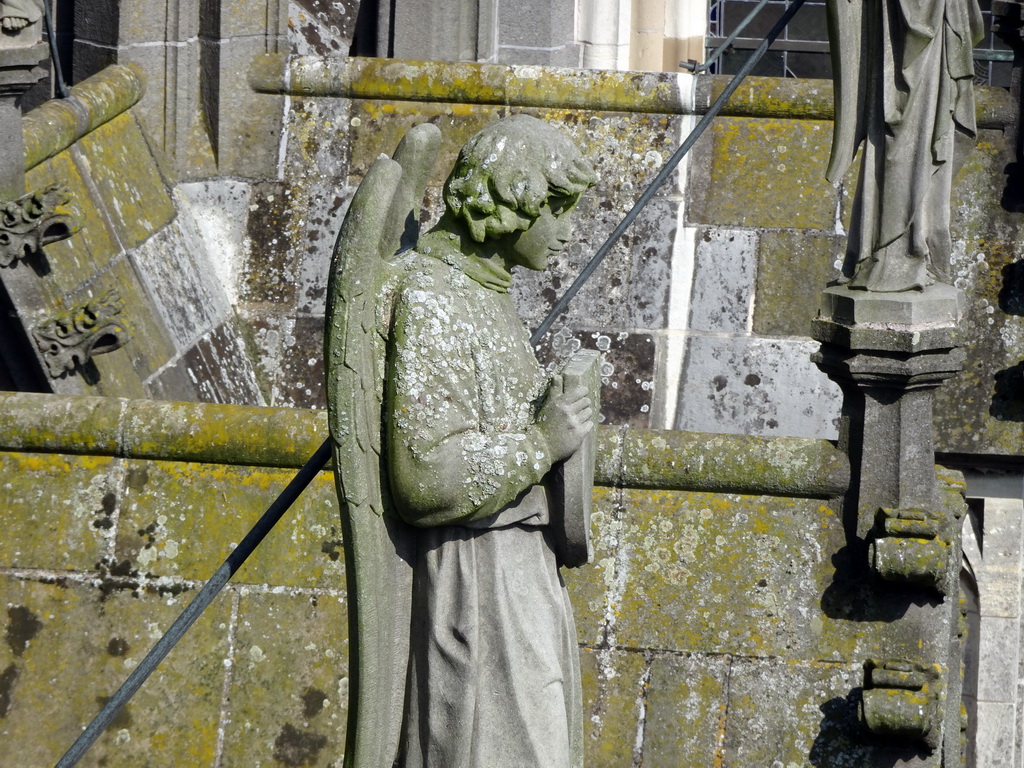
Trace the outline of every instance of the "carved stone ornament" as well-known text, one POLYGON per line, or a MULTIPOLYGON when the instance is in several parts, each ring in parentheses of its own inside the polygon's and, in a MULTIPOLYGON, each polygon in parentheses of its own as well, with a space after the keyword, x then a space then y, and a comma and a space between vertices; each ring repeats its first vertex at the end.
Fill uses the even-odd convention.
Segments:
POLYGON ((879 510, 877 518, 878 536, 870 544, 870 560, 873 570, 886 581, 900 582, 933 588, 943 595, 949 591, 949 570, 951 546, 945 521, 935 513, 914 509, 884 509, 879 510))
POLYGON ((6 267, 17 261, 40 251, 43 246, 69 237, 79 230, 72 211, 67 207, 71 199, 69 191, 64 187, 53 185, 41 191, 30 194, 13 201, 0 204, 0 266, 6 267))
POLYGON ((46 321, 35 328, 32 334, 52 378, 56 378, 88 363, 96 355, 114 351, 125 345, 130 337, 120 318, 123 306, 119 297, 111 291, 81 306, 46 321))
POLYGON ((894 740, 918 742, 933 751, 940 746, 942 733, 942 718, 939 710, 943 680, 938 665, 924 665, 902 660, 872 660, 865 662, 864 687, 860 709, 861 723, 874 735, 894 740))

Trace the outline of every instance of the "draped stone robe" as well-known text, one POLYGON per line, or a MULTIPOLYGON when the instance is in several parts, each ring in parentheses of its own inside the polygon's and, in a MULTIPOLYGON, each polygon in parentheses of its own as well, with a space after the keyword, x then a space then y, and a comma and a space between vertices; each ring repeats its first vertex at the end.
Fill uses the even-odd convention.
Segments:
POLYGON ((464 257, 453 247, 450 252, 418 255, 396 298, 390 353, 386 420, 388 462, 394 503, 401 516, 419 530, 414 572, 410 665, 399 765, 403 768, 524 768, 579 768, 583 762, 578 650, 571 609, 558 569, 548 528, 548 494, 541 481, 551 465, 544 439, 535 425, 536 404, 547 385, 507 290, 511 279, 501 264, 464 257))
POLYGON ((984 31, 977 0, 828 0, 829 28, 836 95, 836 124, 828 176, 834 182, 843 176, 863 141, 864 152, 843 273, 852 287, 878 291, 899 291, 926 287, 938 279, 947 283, 952 246, 949 231, 949 201, 953 176, 973 146, 976 136, 972 48, 984 31))

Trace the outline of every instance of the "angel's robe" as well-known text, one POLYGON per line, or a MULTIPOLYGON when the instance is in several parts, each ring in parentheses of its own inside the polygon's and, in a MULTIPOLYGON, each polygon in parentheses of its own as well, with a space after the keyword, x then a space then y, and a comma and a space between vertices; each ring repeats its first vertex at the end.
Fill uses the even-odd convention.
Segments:
POLYGON ((952 247, 949 230, 950 195, 953 176, 973 145, 976 136, 972 48, 984 31, 977 0, 829 0, 827 5, 836 97, 835 133, 827 176, 832 182, 840 180, 863 142, 864 150, 844 269, 852 287, 891 292, 926 287, 937 279, 947 282, 952 247))
POLYGON ((549 498, 542 481, 551 465, 545 441, 535 423, 537 403, 547 384, 508 292, 511 276, 497 260, 468 259, 453 248, 445 253, 418 254, 397 293, 390 345, 386 412, 388 465, 394 504, 402 518, 416 527, 417 551, 414 567, 410 662, 400 761, 401 768, 524 768, 578 768, 583 761, 578 648, 570 604, 555 558, 548 523, 549 498))

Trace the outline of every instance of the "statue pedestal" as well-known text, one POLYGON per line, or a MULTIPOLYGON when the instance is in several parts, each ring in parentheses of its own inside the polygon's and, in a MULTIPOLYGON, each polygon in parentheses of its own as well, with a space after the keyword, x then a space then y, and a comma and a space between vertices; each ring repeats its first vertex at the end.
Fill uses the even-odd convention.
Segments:
POLYGON ((857 538, 866 539, 880 510, 933 510, 937 507, 932 412, 933 391, 960 370, 965 353, 956 346, 957 325, 964 305, 963 293, 949 285, 938 284, 921 291, 879 293, 834 286, 825 289, 822 315, 813 322, 812 336, 823 345, 813 358, 818 366, 843 389, 844 397, 839 443, 851 460, 851 501, 857 501, 857 538))
POLYGON ((0 39, 0 202, 15 200, 25 194, 24 171, 25 162, 20 100, 25 91, 45 76, 46 71, 38 65, 50 55, 46 43, 39 42, 25 45, 12 44, 10 40, 0 39))

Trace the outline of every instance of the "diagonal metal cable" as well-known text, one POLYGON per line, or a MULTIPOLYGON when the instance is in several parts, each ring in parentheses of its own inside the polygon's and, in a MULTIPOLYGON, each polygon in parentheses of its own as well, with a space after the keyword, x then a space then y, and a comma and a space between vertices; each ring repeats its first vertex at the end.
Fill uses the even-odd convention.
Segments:
MULTIPOLYGON (((205 585, 56 764, 54 768, 73 768, 187 631, 313 479, 327 465, 332 449, 330 437, 316 451, 205 585)), ((651 183, 617 227, 590 260, 573 283, 552 307, 547 316, 531 337, 531 344, 535 345, 542 339, 557 318, 676 167, 785 27, 806 0, 795 0, 774 26, 651 183)))

